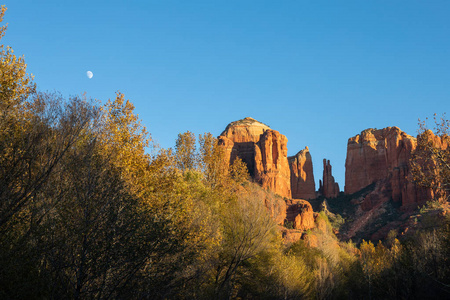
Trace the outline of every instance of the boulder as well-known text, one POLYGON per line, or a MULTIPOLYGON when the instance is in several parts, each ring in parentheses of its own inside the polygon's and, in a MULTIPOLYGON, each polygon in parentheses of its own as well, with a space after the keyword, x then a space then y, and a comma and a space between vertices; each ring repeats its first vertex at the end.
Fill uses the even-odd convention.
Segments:
POLYGON ((314 218, 314 213, 311 205, 308 201, 304 200, 289 200, 286 202, 287 206, 287 214, 286 218, 288 222, 292 222, 294 229, 301 230, 306 230, 311 229, 315 227, 314 218))

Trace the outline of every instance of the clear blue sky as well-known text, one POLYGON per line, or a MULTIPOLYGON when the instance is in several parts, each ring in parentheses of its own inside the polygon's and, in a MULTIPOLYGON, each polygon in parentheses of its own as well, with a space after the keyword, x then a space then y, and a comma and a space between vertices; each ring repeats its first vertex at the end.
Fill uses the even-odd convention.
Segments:
POLYGON ((17 54, 25 56, 29 72, 33 73, 40 90, 56 90, 67 96, 86 92, 89 97, 107 101, 118 89, 135 104, 137 113, 154 138, 164 148, 173 147, 177 134, 189 130, 196 133, 210 132, 218 136, 228 123, 249 116, 267 124, 288 137, 288 155, 293 155, 306 146, 310 148, 314 163, 316 186, 322 175, 322 158, 330 159, 335 177, 343 190, 347 139, 365 129, 397 126, 413 136, 417 130, 417 119, 448 112, 450 95, 450 1, 255 1, 173 1, 169 0, 149 1, 59 1, 6 0, 8 9, 5 20, 10 24, 3 43, 12 46, 17 54), (91 80, 85 75, 88 69, 95 74, 91 80))

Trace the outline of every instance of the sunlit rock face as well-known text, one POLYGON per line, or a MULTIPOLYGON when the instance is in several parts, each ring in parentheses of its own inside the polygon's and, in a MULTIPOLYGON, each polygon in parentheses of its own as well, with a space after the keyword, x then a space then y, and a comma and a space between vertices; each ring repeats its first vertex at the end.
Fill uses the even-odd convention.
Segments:
POLYGON ((308 146, 306 148, 300 151, 294 156, 288 157, 289 164, 291 173, 290 175, 291 181, 291 186, 292 198, 297 199, 312 199, 316 198, 315 185, 313 170, 312 158, 308 146))
POLYGON ((219 143, 225 146, 226 152, 226 157, 229 158, 230 163, 232 163, 236 157, 240 157, 246 164, 249 172, 252 177, 254 177, 255 167, 255 146, 259 141, 263 133, 268 130, 271 130, 270 127, 252 118, 246 118, 241 120, 236 121, 229 124, 219 137, 219 143))
POLYGON ((287 204, 287 209, 286 220, 291 223, 294 229, 301 230, 306 230, 311 229, 315 227, 314 218, 314 213, 311 205, 308 201, 304 200, 289 200, 285 203, 287 204))
POLYGON ((230 123, 219 137, 219 144, 225 147, 226 157, 231 165, 237 156, 246 164, 251 177, 263 187, 269 189, 280 196, 287 197, 291 197, 290 178, 290 171, 287 156, 287 138, 277 131, 273 130, 268 126, 251 118, 246 118, 241 120, 230 123))
POLYGON ((412 152, 415 148, 416 144, 416 139, 402 131, 397 127, 388 127, 380 130, 371 129, 367 129, 348 140, 346 164, 345 183, 345 193, 350 194, 355 192, 381 179, 385 179, 393 172, 394 168, 403 168, 407 166, 412 152))
POLYGON ((377 189, 366 197, 362 206, 364 210, 369 210, 381 203, 391 199, 395 202, 401 204, 403 208, 412 207, 425 202, 430 198, 429 193, 417 187, 411 180, 409 163, 412 153, 416 147, 416 139, 402 131, 397 127, 388 127, 380 130, 372 129, 368 129, 353 137, 348 140, 345 179, 345 193, 350 194, 354 193, 373 183, 377 183, 377 189))
POLYGON ((332 168, 329 160, 324 159, 323 162, 323 179, 321 182, 320 180, 319 189, 320 194, 327 198, 334 198, 338 196, 340 191, 338 183, 336 183, 334 178, 332 174, 332 168))

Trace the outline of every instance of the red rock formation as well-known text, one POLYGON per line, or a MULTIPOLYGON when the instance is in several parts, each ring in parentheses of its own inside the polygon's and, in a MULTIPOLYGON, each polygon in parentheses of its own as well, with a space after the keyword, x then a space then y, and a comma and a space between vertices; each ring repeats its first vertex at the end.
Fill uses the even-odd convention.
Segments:
POLYGON ((240 157, 247 167, 251 176, 260 184, 264 187, 284 197, 291 197, 290 180, 290 171, 287 156, 287 138, 277 131, 271 129, 266 125, 251 118, 244 119, 230 123, 219 137, 219 144, 225 147, 227 158, 231 164, 236 157, 240 157))
POLYGON ((394 168, 403 168, 407 167, 412 151, 416 145, 416 139, 400 130, 398 127, 388 127, 380 130, 370 129, 364 130, 360 134, 353 137, 348 140, 345 178, 345 194, 351 194, 379 180, 387 178, 393 172, 394 168))
POLYGON ((321 180, 319 183, 319 191, 324 197, 329 198, 334 198, 338 196, 339 192, 339 187, 338 183, 336 183, 334 178, 332 175, 332 168, 329 160, 324 159, 323 162, 323 183, 321 180))
POLYGON ((226 156, 229 160, 231 165, 236 157, 240 157, 246 164, 249 172, 252 177, 254 177, 255 165, 255 145, 260 139, 262 134, 267 130, 271 130, 270 127, 252 118, 246 118, 241 120, 230 123, 218 138, 219 140, 219 144, 225 146, 226 156))
POLYGON ((287 200, 287 214, 286 218, 288 222, 292 222, 294 229, 303 230, 307 230, 315 227, 314 220, 314 213, 312 207, 310 203, 304 200, 287 200))
POLYGON ((285 136, 274 130, 266 130, 262 135, 260 141, 255 146, 255 180, 263 186, 284 197, 291 197, 290 178, 290 171, 287 156, 287 139, 285 136))
POLYGON ((396 127, 388 127, 380 130, 368 129, 353 137, 348 140, 345 180, 345 193, 350 194, 354 193, 373 183, 377 183, 378 188, 366 197, 365 203, 363 205, 364 210, 369 210, 376 204, 387 201, 391 198, 395 201, 401 203, 403 208, 416 206, 429 200, 429 196, 426 191, 417 187, 410 179, 410 174, 409 162, 412 153, 416 147, 416 139, 402 131, 396 127))
POLYGON ((290 171, 292 198, 297 199, 312 199, 316 198, 315 185, 313 170, 312 159, 308 147, 300 151, 294 156, 288 157, 290 171))

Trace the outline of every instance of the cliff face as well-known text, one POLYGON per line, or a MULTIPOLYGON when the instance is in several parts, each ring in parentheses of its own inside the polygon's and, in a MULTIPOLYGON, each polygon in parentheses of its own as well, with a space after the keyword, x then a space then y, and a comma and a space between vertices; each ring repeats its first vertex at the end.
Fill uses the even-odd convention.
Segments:
POLYGON ((291 197, 290 176, 290 171, 287 156, 287 139, 285 136, 274 130, 266 130, 262 135, 260 140, 255 146, 255 180, 263 186, 284 197, 291 197))
POLYGON ((308 147, 300 151, 294 156, 288 157, 289 164, 290 168, 291 188, 292 194, 292 198, 297 199, 312 199, 316 198, 315 185, 313 170, 312 159, 308 147))
POLYGON ((334 198, 338 196, 340 191, 338 183, 336 183, 334 178, 332 175, 332 168, 329 160, 324 159, 323 162, 323 181, 320 181, 319 187, 319 191, 324 197, 329 198, 334 198))
POLYGON ((283 197, 291 197, 290 178, 290 171, 287 156, 287 138, 277 131, 271 129, 266 125, 251 118, 246 118, 229 124, 219 137, 219 144, 225 146, 226 156, 231 164, 236 157, 240 157, 246 165, 251 176, 260 184, 264 187, 283 197))
POLYGON ((403 168, 407 166, 412 152, 416 146, 416 139, 400 130, 398 127, 388 127, 380 130, 368 129, 363 131, 358 135, 348 140, 345 179, 345 193, 350 194, 360 190, 370 184, 387 177, 393 172, 394 168, 403 168))
POLYGON ((230 123, 218 138, 219 140, 219 144, 225 147, 226 156, 230 163, 232 163, 236 157, 240 157, 246 164, 249 172, 252 177, 254 177, 256 164, 255 163, 255 146, 259 141, 263 133, 268 130, 271 130, 270 127, 251 118, 247 118, 230 123))
POLYGON ((389 200, 391 197, 395 202, 399 202, 405 207, 426 201, 422 190, 418 189, 411 181, 409 177, 409 162, 412 152, 416 147, 416 139, 402 131, 396 127, 388 127, 380 130, 368 129, 353 137, 348 140, 345 180, 345 193, 350 194, 354 193, 373 183, 382 183, 382 187, 383 193, 379 195, 375 194, 369 195, 366 202, 363 206, 366 210, 371 209, 377 203, 389 200))

